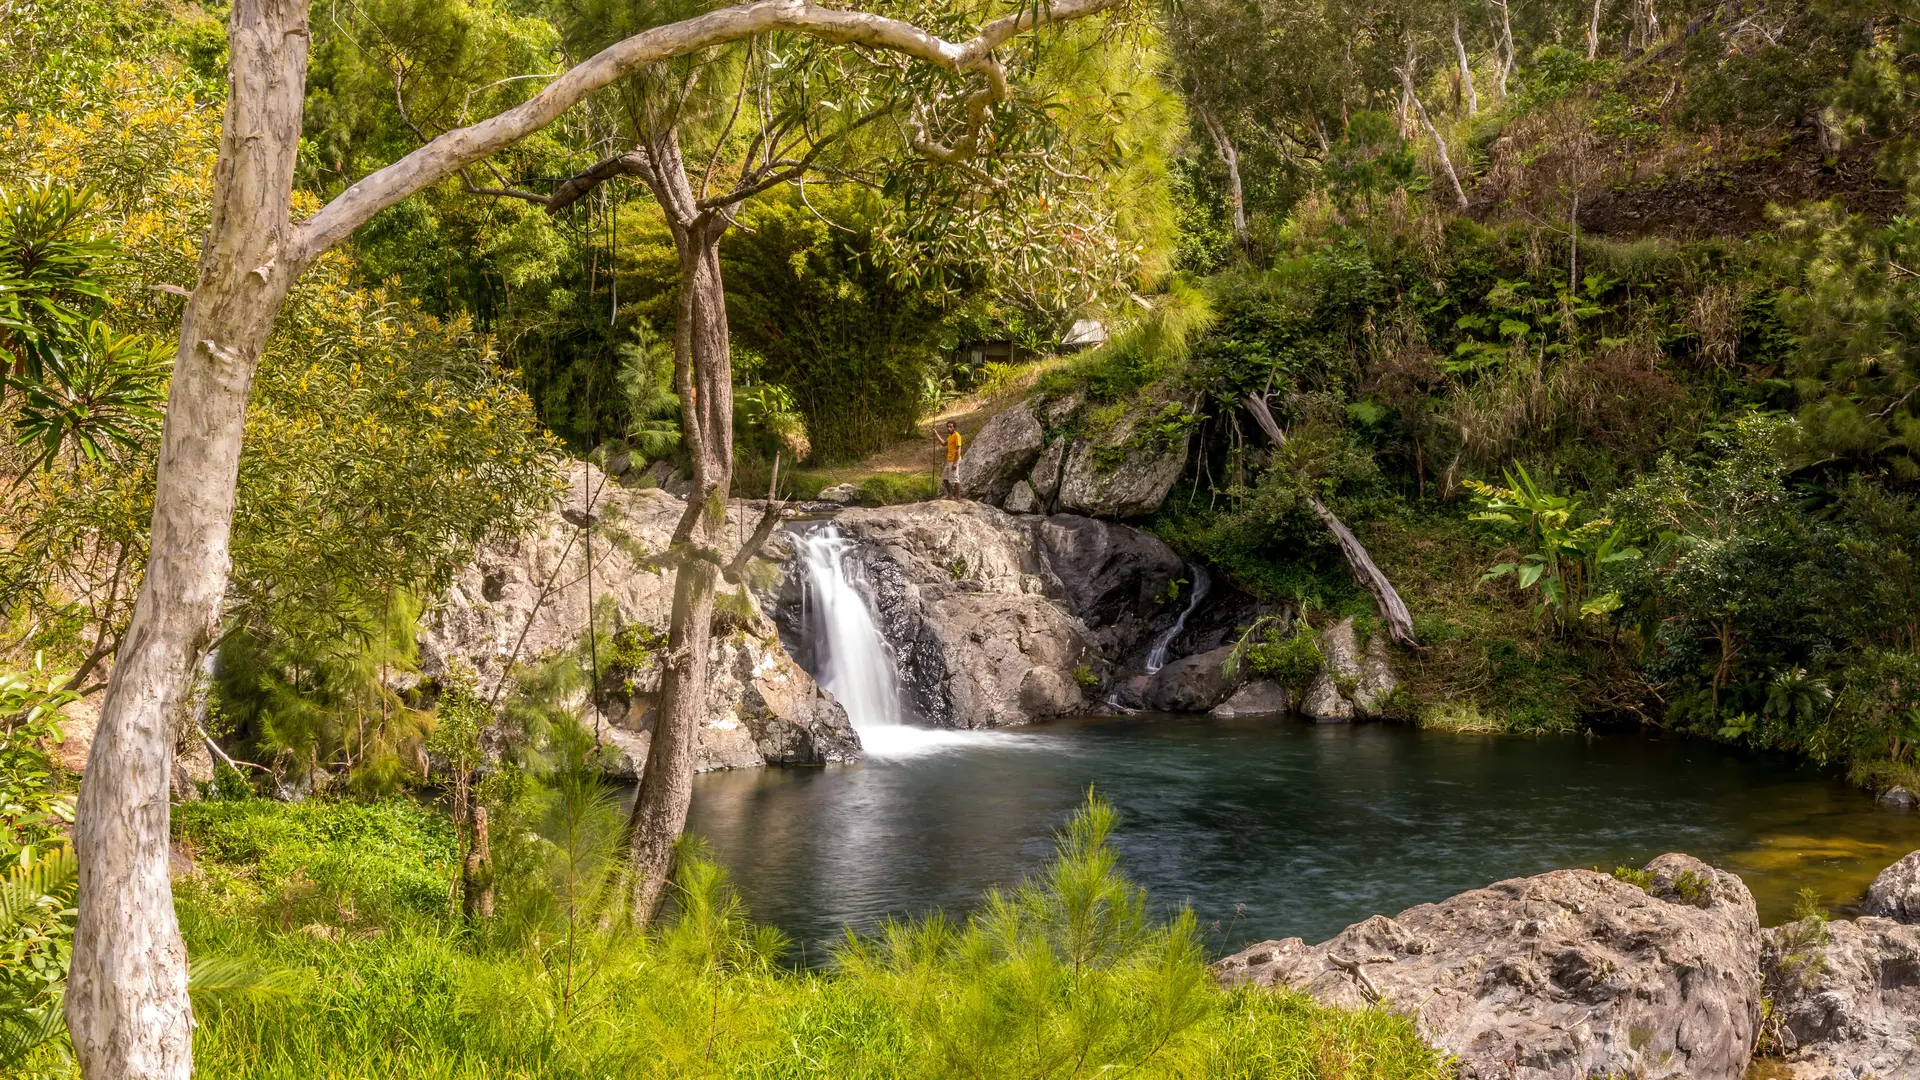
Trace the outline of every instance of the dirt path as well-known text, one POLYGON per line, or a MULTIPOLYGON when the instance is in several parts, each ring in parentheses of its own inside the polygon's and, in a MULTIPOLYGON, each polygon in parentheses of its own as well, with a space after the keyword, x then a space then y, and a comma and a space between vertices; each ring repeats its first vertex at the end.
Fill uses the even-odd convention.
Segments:
POLYGON ((944 460, 944 442, 937 432, 950 419, 958 423, 964 441, 969 445, 976 434, 994 416, 1020 401, 1047 372, 1058 366, 1060 359, 1048 359, 1023 365, 1016 376, 989 392, 960 398, 939 413, 923 419, 914 436, 857 462, 845 465, 808 471, 831 478, 834 483, 849 482, 881 473, 937 473, 944 460))

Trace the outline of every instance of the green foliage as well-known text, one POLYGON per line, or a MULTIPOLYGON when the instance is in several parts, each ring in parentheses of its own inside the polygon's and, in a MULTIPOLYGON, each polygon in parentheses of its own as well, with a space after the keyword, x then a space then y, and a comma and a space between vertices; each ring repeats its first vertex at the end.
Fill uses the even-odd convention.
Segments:
MULTIPOLYGON (((618 347, 620 365, 615 380, 625 400, 627 418, 626 441, 645 458, 656 459, 663 457, 678 447, 681 440, 681 403, 674 387, 674 366, 673 343, 657 335, 644 320, 634 325, 634 340, 618 347)), ((635 462, 633 467, 641 468, 642 462, 635 462)))
POLYGON ((32 1077, 65 1075, 65 1027, 62 1007, 71 947, 79 873, 73 850, 64 844, 21 847, 7 859, 5 879, 0 879, 0 1068, 10 1076, 32 1077))
POLYGON ((100 318, 106 306, 110 263, 121 254, 117 245, 93 235, 88 220, 94 201, 93 191, 52 184, 29 185, 20 190, 0 188, 0 396, 9 391, 22 397, 13 421, 19 446, 38 445, 36 467, 49 469, 70 441, 76 454, 98 463, 116 450, 137 451, 156 433, 172 349, 165 340, 115 332, 100 318))
POLYGON ((1272 680, 1297 694, 1303 694, 1309 683, 1325 667, 1325 657, 1320 647, 1318 633, 1302 619, 1290 634, 1283 635, 1284 620, 1268 617, 1258 621, 1243 634, 1225 664, 1225 672, 1231 677, 1243 662, 1247 671, 1254 675, 1272 680))
MULTIPOLYGON (((796 971, 777 963, 785 942, 751 922, 723 872, 694 847, 682 854, 665 923, 646 935, 553 922, 493 939, 458 929, 442 901, 437 918, 390 911, 378 928, 362 917, 350 942, 319 930, 278 934, 275 906, 220 905, 222 894, 193 883, 181 891, 182 924, 195 955, 211 947, 304 975, 298 1004, 239 999, 205 1003, 195 1041, 199 1068, 218 1075, 343 1077, 371 1072, 400 1079, 491 1075, 600 1076, 644 1060, 661 1077, 843 1078, 1072 1076, 1125 1071, 1148 1079, 1308 1077, 1337 1066, 1373 1080, 1441 1080, 1447 1066, 1405 1019, 1380 1010, 1345 1012, 1321 1008, 1303 996, 1259 990, 1223 991, 1212 983, 1191 914, 1158 921, 1145 896, 1121 875, 1111 844, 1113 810, 1095 801, 1063 829, 1055 862, 1019 887, 988 896, 974 915, 957 922, 938 915, 844 941, 830 970, 796 971)), ((260 802, 256 846, 195 846, 205 879, 220 882, 257 864, 264 879, 293 863, 282 843, 322 866, 344 856, 346 844, 391 851, 398 857, 368 875, 430 865, 441 877, 441 896, 454 876, 442 827, 414 830, 408 855, 382 835, 345 830, 318 852, 273 819, 313 820, 328 810, 260 802)), ((525 866, 527 889, 552 888, 541 864, 525 866)), ((421 809, 383 803, 394 812, 424 817, 421 809)))
POLYGON ((875 246, 874 234, 881 208, 873 197, 816 188, 806 197, 762 198, 745 213, 745 229, 731 233, 723 245, 730 321, 737 342, 759 358, 754 373, 789 393, 787 410, 797 407, 812 442, 788 443, 788 456, 808 456, 824 464, 857 459, 909 435, 920 417, 925 377, 942 363, 938 348, 947 304, 889 266, 875 246))
POLYGON ((47 673, 43 655, 36 653, 29 671, 0 671, 0 860, 31 857, 31 850, 63 832, 73 816, 73 799, 65 771, 50 750, 64 740, 60 708, 79 700, 79 694, 62 688, 67 678, 47 673))
POLYGON ((874 474, 860 481, 856 489, 856 500, 860 505, 881 506, 923 501, 934 498, 938 491, 938 478, 930 472, 884 472, 874 474))
POLYGON ((1640 557, 1640 551, 1624 544, 1626 526, 1602 517, 1576 523, 1582 501, 1573 497, 1557 495, 1538 486, 1522 465, 1515 470, 1504 475, 1508 486, 1500 487, 1473 480, 1465 482, 1484 508, 1471 519, 1523 530, 1529 547, 1518 562, 1503 562, 1489 569, 1480 580, 1485 581, 1513 575, 1520 590, 1538 588, 1541 614, 1561 630, 1575 624, 1581 616, 1606 614, 1620 606, 1619 593, 1599 591, 1612 565, 1640 557))
POLYGON ((201 871, 181 884, 182 901, 211 916, 261 921, 284 932, 312 925, 354 928, 446 915, 457 850, 451 824, 402 799, 369 804, 312 800, 292 804, 263 800, 201 802, 178 805, 172 815, 175 840, 193 855, 201 871))
POLYGON ((1424 190, 1426 179, 1405 139, 1401 137, 1398 122, 1384 113, 1363 111, 1351 115, 1345 135, 1329 152, 1322 168, 1323 180, 1332 196, 1345 208, 1360 206, 1371 212, 1377 199, 1392 192, 1424 190))
POLYGON ((394 688, 395 676, 416 670, 417 601, 400 591, 383 611, 364 613, 355 635, 328 640, 265 635, 244 629, 229 636, 222 645, 215 687, 220 710, 241 739, 316 786, 324 786, 331 771, 343 771, 352 786, 366 792, 390 792, 415 771, 432 719, 406 702, 394 688))

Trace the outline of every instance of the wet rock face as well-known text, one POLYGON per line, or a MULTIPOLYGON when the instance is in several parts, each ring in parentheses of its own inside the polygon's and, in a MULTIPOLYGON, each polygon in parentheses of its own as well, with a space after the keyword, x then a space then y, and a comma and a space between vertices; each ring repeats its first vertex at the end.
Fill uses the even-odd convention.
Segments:
MULTIPOLYGON (((933 502, 849 510, 836 519, 839 529, 860 544, 855 557, 866 578, 881 631, 896 652, 909 711, 919 723, 960 727, 1000 726, 1083 710, 1090 704, 1085 686, 1111 665, 1138 653, 1179 615, 1169 585, 1186 571, 1183 562, 1161 540, 1125 526, 1073 516, 1016 517, 976 502, 933 502)), ((780 616, 792 642, 797 636, 798 583, 783 587, 780 616)))
POLYGON ((1356 1008, 1378 1002, 1411 1015, 1432 1044, 1458 1056, 1461 1075, 1474 1080, 1584 1080, 1591 1076, 1631 1076, 1659 1080, 1739 1080, 1747 1066, 1760 1019, 1759 932, 1753 899, 1739 879, 1682 854, 1668 854, 1648 865, 1653 880, 1647 890, 1590 870, 1565 870, 1508 881, 1349 927, 1326 943, 1310 947, 1298 938, 1257 944, 1214 965, 1222 983, 1298 988, 1327 1004, 1356 1008))
MULTIPOLYGON (((671 617, 672 573, 645 568, 640 561, 665 550, 684 501, 656 488, 633 490, 610 483, 595 469, 582 478, 576 468, 572 486, 524 538, 482 546, 449 588, 444 604, 425 621, 419 638, 422 674, 437 678, 455 664, 470 665, 487 692, 513 662, 532 662, 575 647, 587 629, 586 540, 580 523, 592 522, 593 604, 614 606, 620 624, 638 623, 664 635, 671 617), (589 515, 586 492, 594 493, 589 515)), ((750 617, 716 629, 710 653, 712 680, 697 753, 702 770, 773 762, 814 763, 849 760, 858 755, 858 740, 841 709, 787 653, 775 629, 749 597, 750 617)), ((659 676, 656 658, 633 676, 630 700, 611 701, 602 717, 578 703, 589 726, 604 720, 603 735, 624 760, 615 773, 637 776, 650 736, 659 676)), ((731 512, 751 519, 758 510, 741 503, 731 512)))
POLYGON ((1174 596, 1173 583, 1188 576, 1185 563, 1165 542, 1140 530, 1075 515, 1059 514, 1035 526, 1037 555, 1057 582, 1065 609, 1085 621, 1097 650, 1114 661, 1136 660, 1157 633, 1171 625, 1185 604, 1184 593, 1174 596))
POLYGON ((956 471, 961 490, 967 497, 997 504, 1006 498, 1016 483, 1026 476, 1041 452, 1045 435, 1028 402, 1023 402, 990 419, 965 449, 956 471))
POLYGON ((1870 916, 1851 921, 1804 920, 1763 931, 1762 966, 1767 994, 1773 1005, 1771 1039, 1800 1080, 1912 1080, 1920 1075, 1920 944, 1920 929, 1885 918, 1870 916))
POLYGON ((1225 675, 1223 667, 1233 650, 1230 646, 1169 663, 1151 676, 1141 696, 1145 707, 1158 711, 1181 712, 1205 712, 1226 701, 1236 688, 1238 681, 1225 675))

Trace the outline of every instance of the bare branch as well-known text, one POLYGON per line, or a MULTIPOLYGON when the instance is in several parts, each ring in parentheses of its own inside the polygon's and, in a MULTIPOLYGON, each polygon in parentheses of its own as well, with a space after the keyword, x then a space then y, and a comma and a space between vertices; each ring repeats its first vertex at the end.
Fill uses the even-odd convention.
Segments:
POLYGON ((1040 25, 1073 20, 1121 6, 1126 0, 1064 0, 1031 6, 986 25, 973 39, 951 43, 913 24, 868 13, 819 7, 807 0, 756 0, 632 35, 560 75, 529 100, 479 123, 447 132, 398 161, 357 182, 298 227, 288 260, 301 268, 384 209, 540 129, 596 91, 655 62, 782 29, 841 44, 860 45, 902 53, 955 73, 981 72, 987 78, 990 101, 1005 99, 1005 75, 991 52, 1017 34, 1040 25))

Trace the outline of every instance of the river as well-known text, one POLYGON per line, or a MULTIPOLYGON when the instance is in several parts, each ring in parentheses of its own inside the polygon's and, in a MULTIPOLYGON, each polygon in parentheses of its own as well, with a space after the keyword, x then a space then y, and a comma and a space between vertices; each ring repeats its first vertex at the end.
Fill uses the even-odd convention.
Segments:
POLYGON ((1391 724, 1315 725, 1280 717, 1236 720, 1143 715, 1072 720, 998 733, 915 733, 857 764, 712 773, 697 778, 690 830, 708 839, 756 917, 786 930, 804 963, 819 963, 844 926, 867 931, 889 916, 968 912, 989 885, 1012 885, 1045 863, 1057 828, 1092 789, 1115 804, 1121 816, 1116 842, 1126 869, 1162 911, 1191 904, 1217 952, 1271 937, 1327 938, 1349 923, 1507 878, 1559 868, 1635 866, 1665 851, 1683 851, 1740 874, 1756 894, 1763 924, 1785 921, 1804 887, 1839 909, 1856 901, 1879 869, 1920 845, 1920 815, 1878 806, 1865 794, 1809 768, 1696 740, 1634 736, 1520 738, 1446 734, 1391 724))

